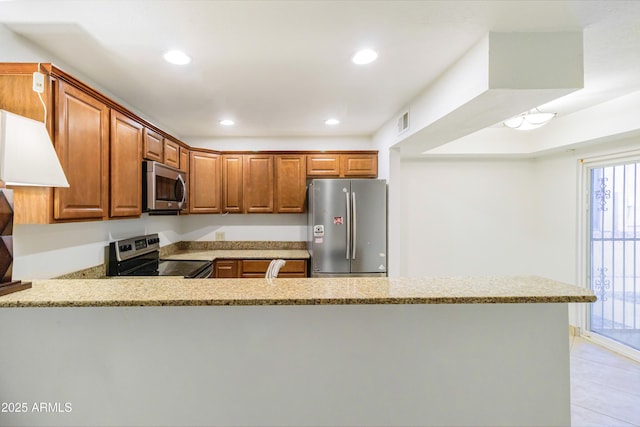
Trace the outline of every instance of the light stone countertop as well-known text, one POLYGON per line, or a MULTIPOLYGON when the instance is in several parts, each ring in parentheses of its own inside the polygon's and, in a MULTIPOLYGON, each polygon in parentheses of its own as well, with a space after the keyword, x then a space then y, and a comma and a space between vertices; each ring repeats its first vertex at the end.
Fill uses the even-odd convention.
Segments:
POLYGON ((402 304, 457 304, 594 302, 596 298, 590 290, 536 276, 506 276, 502 277, 485 277, 429 278, 425 277, 371 278, 313 278, 299 279, 289 278, 267 279, 186 279, 174 277, 46 280, 34 280, 32 288, 0 297, 0 307, 92 307, 115 306, 168 306, 243 305, 402 304))
POLYGON ((241 249, 229 250, 231 249, 212 249, 208 250, 194 249, 189 249, 185 250, 181 250, 175 253, 160 258, 164 259, 201 260, 211 261, 217 259, 310 259, 309 251, 302 249, 259 249, 255 250, 241 249))

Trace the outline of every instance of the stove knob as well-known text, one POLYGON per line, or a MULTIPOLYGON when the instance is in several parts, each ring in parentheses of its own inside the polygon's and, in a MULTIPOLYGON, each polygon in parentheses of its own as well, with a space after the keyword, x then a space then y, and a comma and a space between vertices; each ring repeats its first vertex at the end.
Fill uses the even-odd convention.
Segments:
POLYGON ((125 252, 127 249, 126 245, 120 245, 119 247, 119 251, 121 252, 125 252))

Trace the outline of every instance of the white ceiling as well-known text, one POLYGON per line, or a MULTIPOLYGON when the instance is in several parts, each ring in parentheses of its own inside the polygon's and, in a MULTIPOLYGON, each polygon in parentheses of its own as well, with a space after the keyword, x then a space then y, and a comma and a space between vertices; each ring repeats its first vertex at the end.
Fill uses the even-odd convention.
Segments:
POLYGON ((0 23, 47 51, 150 118, 184 138, 190 136, 281 136, 372 135, 488 32, 584 30, 585 88, 546 105, 561 116, 640 89, 640 1, 542 1, 228 1, 112 0, 106 1, 0 0, 0 23), (379 60, 367 66, 356 66, 349 61, 353 53, 364 46, 378 50, 379 60), (189 65, 177 66, 166 63, 161 56, 167 49, 182 49, 193 58, 189 65), (237 125, 229 129, 218 125, 218 119, 231 117, 237 125), (339 126, 329 127, 322 122, 330 116, 341 119, 339 126))

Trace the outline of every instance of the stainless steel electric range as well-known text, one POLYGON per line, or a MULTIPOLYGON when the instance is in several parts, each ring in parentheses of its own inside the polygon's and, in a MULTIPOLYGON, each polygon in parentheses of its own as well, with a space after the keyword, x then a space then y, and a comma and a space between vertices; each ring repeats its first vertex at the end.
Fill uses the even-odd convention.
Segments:
POLYGON ((191 260, 160 259, 159 253, 160 245, 158 234, 150 234, 116 241, 109 244, 107 262, 107 276, 181 276, 187 278, 203 278, 210 277, 213 269, 213 261, 191 260))

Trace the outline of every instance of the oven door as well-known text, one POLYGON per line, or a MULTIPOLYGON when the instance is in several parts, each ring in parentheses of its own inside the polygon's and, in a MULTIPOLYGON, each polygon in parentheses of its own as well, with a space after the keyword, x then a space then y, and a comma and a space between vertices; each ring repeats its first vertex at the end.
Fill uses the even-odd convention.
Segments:
POLYGON ((184 172, 157 162, 151 161, 145 161, 143 164, 143 209, 145 212, 162 211, 172 211, 177 212, 182 209, 186 202, 187 198, 187 190, 185 176, 184 172))

